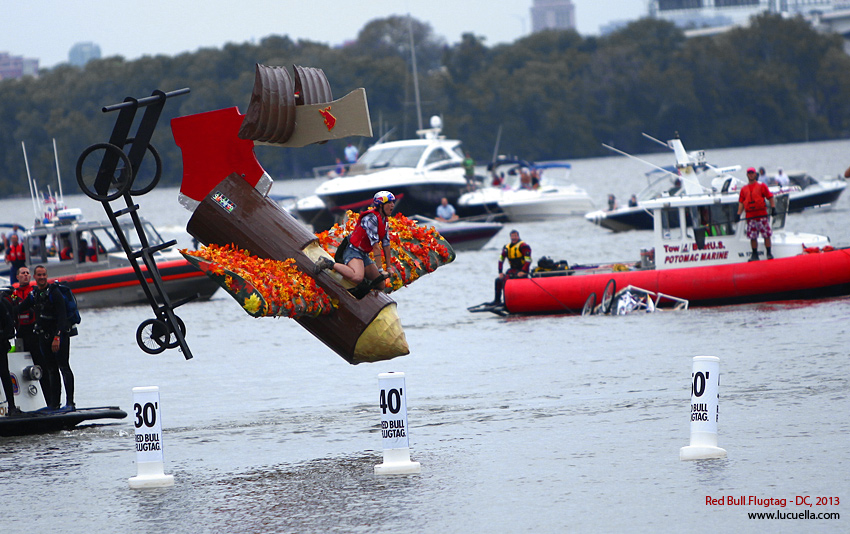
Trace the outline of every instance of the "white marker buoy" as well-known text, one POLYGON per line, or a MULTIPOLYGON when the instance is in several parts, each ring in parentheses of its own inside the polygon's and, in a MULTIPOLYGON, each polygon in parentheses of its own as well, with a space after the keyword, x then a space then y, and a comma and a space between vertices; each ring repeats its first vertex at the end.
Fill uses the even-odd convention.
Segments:
POLYGON ((401 372, 379 373, 379 405, 381 409, 381 429, 383 449, 383 463, 374 467, 375 474, 379 475, 400 474, 414 474, 422 472, 420 463, 410 461, 408 424, 406 406, 405 375, 401 372))
POLYGON ((173 475, 164 475, 164 468, 159 393, 159 388, 155 386, 133 388, 134 404, 135 445, 136 453, 137 475, 128 479, 130 489, 140 489, 168 487, 174 484, 173 475))
POLYGON ((727 456, 727 451, 717 446, 717 431, 719 416, 719 384, 720 380, 719 365, 719 358, 712 356, 697 356, 693 358, 690 436, 690 445, 680 449, 680 460, 689 460, 723 458, 727 456))

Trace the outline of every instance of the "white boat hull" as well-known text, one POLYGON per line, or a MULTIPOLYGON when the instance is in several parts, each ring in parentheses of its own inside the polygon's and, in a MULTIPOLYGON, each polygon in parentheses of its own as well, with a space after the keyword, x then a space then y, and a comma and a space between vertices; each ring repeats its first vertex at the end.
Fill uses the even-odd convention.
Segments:
POLYGON ((505 195, 499 200, 498 206, 511 222, 519 222, 548 220, 583 214, 595 207, 591 198, 583 192, 564 193, 558 190, 550 190, 542 189, 537 191, 515 191, 505 195))

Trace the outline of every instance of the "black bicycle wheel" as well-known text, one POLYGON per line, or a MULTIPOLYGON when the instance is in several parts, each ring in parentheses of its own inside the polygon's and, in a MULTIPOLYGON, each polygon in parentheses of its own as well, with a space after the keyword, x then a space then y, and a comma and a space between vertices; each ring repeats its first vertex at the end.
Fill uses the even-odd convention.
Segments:
POLYGON ((586 300, 581 313, 582 316, 592 315, 594 313, 596 305, 596 293, 592 291, 586 300))
POLYGON ((601 312, 605 314, 610 313, 613 302, 614 296, 616 292, 616 283, 614 279, 610 279, 606 285, 603 294, 601 302, 601 312))
POLYGON ((96 201, 107 202, 117 199, 129 190, 132 185, 133 179, 132 167, 128 156, 118 147, 109 143, 99 143, 90 146, 83 151, 77 161, 76 168, 76 176, 78 184, 85 194, 96 201), (102 153, 101 157, 96 157, 98 152, 102 153))
MULTIPOLYGON (((169 328, 169 335, 168 340, 165 347, 171 349, 176 348, 179 344, 178 340, 173 328, 169 328)), ((184 323, 180 317, 174 314, 176 324, 184 338, 186 334, 186 328, 184 323)), ((165 324, 169 323, 166 319, 165 324)))
POLYGON ((169 341, 169 329, 165 322, 158 319, 147 319, 139 325, 136 335, 137 343, 144 352, 154 355, 161 353, 166 349, 169 341))
MULTIPOLYGON (((153 163, 147 158, 143 158, 135 174, 130 194, 134 196, 144 195, 152 190, 158 183, 161 177, 162 169, 162 163, 160 155, 153 145, 149 143, 146 148, 153 158, 153 163)), ((125 153, 130 153, 133 148, 127 149, 127 145, 132 145, 136 138, 128 138, 124 144, 125 153)))

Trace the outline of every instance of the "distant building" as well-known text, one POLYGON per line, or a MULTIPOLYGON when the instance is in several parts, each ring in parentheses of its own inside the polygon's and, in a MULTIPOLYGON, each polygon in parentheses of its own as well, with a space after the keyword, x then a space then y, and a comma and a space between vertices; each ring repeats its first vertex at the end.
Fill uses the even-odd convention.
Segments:
POLYGON ((100 46, 92 42, 78 42, 69 50, 69 63, 72 65, 81 67, 91 60, 101 58, 101 51, 100 46))
POLYGON ((532 32, 536 32, 549 29, 576 29, 575 16, 575 7, 571 0, 533 0, 533 5, 531 8, 532 28, 532 32))
POLYGON ((606 36, 622 29, 632 22, 634 20, 620 19, 618 20, 613 20, 607 23, 600 26, 599 31, 601 36, 606 36))
POLYGON ((25 58, 21 56, 12 56, 5 52, 0 52, 0 80, 5 79, 16 79, 25 76, 38 76, 38 59, 25 58))
POLYGON ((794 15, 809 15, 815 12, 827 12, 841 7, 848 1, 830 0, 649 0, 649 16, 670 21, 683 28, 715 26, 745 23, 751 16, 767 12, 794 15))

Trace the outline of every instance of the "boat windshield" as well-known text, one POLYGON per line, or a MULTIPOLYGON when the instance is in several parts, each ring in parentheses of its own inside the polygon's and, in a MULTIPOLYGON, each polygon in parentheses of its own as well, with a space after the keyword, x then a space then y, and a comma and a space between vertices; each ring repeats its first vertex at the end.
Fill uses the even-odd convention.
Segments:
MULTIPOLYGON (((91 231, 108 252, 124 252, 121 243, 114 230, 111 226, 102 226, 91 231)), ((139 250, 142 246, 138 235, 133 226, 127 225, 122 225, 121 229, 124 236, 133 250, 139 250)), ((164 241, 150 222, 144 221, 142 225, 144 229, 149 246, 155 246, 160 244, 164 241)))
MULTIPOLYGON (((111 225, 87 224, 77 225, 61 225, 40 227, 28 234, 25 240, 30 263, 46 263, 52 261, 63 261, 91 256, 96 249, 97 255, 123 252, 121 242, 111 225)), ((132 225, 122 225, 122 232, 133 250, 141 249, 140 239, 132 225)), ((144 221, 143 225, 149 246, 159 245, 164 241, 150 222, 144 221)))
POLYGON ((390 167, 406 167, 415 168, 418 164, 425 150, 424 146, 409 146, 405 147, 391 147, 381 148, 373 147, 366 151, 357 163, 361 164, 370 169, 390 167))
POLYGON ((649 181, 649 185, 635 196, 638 201, 650 200, 661 197, 664 192, 668 192, 675 187, 675 182, 677 175, 675 167, 664 167, 667 172, 657 169, 646 173, 647 180, 649 181))
POLYGON ((703 235, 708 236, 719 236, 734 235, 736 230, 735 224, 735 220, 737 213, 737 203, 729 203, 725 204, 716 204, 688 207, 687 220, 689 226, 694 226, 697 230, 704 231, 703 235), (691 221, 699 221, 695 226, 691 221))

